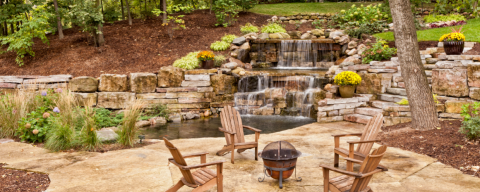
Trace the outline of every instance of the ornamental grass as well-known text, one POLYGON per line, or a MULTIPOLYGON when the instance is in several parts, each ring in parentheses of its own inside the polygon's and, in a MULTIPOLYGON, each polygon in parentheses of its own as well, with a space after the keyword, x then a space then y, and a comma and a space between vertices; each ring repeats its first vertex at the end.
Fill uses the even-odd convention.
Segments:
POLYGON ((135 143, 135 141, 137 138, 138 127, 135 125, 137 120, 140 116, 142 109, 144 105, 143 101, 137 100, 133 103, 133 104, 128 107, 124 113, 124 119, 121 126, 119 133, 118 131, 119 139, 118 137, 118 142, 123 145, 132 147, 135 143))

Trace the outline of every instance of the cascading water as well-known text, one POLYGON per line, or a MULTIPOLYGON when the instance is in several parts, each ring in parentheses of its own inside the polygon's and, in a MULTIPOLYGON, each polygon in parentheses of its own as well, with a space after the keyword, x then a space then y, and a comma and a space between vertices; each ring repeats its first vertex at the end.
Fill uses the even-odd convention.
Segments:
POLYGON ((235 105, 238 111, 242 114, 279 114, 295 116, 302 116, 311 117, 314 109, 314 94, 322 91, 317 87, 323 87, 326 82, 323 78, 317 78, 313 76, 297 76, 275 77, 270 77, 266 75, 261 75, 259 76, 250 76, 244 77, 239 81, 238 88, 239 92, 235 93, 235 105))
POLYGON ((279 49, 278 61, 277 68, 283 68, 287 69, 289 68, 293 69, 310 68, 327 68, 331 65, 334 60, 333 49, 332 44, 316 43, 312 43, 312 40, 282 40, 279 49))

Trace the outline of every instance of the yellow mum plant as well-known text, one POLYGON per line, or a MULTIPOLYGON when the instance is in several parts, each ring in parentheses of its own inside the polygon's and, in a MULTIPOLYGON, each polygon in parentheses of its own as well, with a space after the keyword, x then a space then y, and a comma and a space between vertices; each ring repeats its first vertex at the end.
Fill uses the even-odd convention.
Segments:
POLYGON ((452 30, 452 33, 444 34, 439 40, 440 42, 447 41, 465 41, 465 37, 461 30, 463 26, 458 29, 458 30, 454 28, 450 29, 452 30))
POLYGON ((197 58, 201 61, 214 60, 215 54, 214 56, 213 52, 209 51, 203 51, 197 54, 197 58))
POLYGON ((361 78, 357 73, 350 71, 346 71, 339 73, 334 80, 335 84, 342 86, 346 85, 350 85, 355 86, 361 83, 362 79, 361 78))

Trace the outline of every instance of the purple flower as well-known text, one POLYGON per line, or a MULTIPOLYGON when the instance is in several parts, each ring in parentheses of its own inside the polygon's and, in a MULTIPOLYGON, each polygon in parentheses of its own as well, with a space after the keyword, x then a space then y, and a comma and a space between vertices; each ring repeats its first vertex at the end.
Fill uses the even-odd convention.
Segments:
POLYGON ((12 112, 14 114, 17 112, 14 108, 12 112))
POLYGON ((58 113, 60 113, 60 111, 58 107, 55 107, 53 110, 53 112, 58 113))
POLYGON ((62 93, 63 90, 60 88, 58 88, 54 91, 57 93, 62 93))
POLYGON ((41 94, 43 96, 47 96, 47 91, 42 91, 41 94))

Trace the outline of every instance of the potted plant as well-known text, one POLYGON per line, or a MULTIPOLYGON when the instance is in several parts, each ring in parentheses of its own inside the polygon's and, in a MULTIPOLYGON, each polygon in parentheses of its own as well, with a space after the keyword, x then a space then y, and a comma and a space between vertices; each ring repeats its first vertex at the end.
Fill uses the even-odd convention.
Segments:
POLYGON ((197 58, 202 62, 202 68, 205 69, 210 69, 214 67, 214 59, 215 55, 210 51, 203 51, 197 54, 197 58))
POLYGON ((463 53, 464 47, 465 35, 461 32, 462 28, 461 26, 458 30, 454 28, 451 29, 453 33, 449 33, 442 36, 439 41, 444 43, 444 49, 447 55, 459 55, 463 53))
POLYGON ((339 85, 340 87, 339 88, 340 94, 342 98, 349 98, 353 97, 355 90, 356 86, 361 83, 361 78, 357 73, 350 71, 345 71, 340 73, 336 76, 334 80, 335 84, 339 85))

